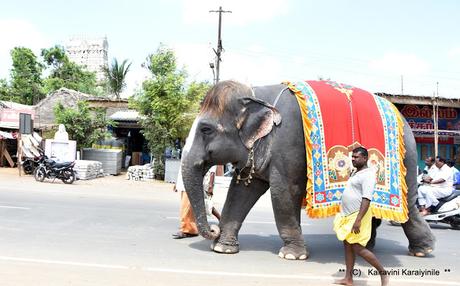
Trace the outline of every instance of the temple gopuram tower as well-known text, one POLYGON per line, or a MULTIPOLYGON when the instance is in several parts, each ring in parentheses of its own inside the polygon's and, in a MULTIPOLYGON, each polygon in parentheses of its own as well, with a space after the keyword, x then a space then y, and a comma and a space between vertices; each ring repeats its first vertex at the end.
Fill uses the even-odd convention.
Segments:
POLYGON ((85 66, 88 71, 96 72, 96 78, 99 83, 105 79, 105 75, 103 71, 103 67, 108 67, 108 42, 106 37, 96 37, 76 36, 72 36, 67 42, 65 48, 67 54, 70 60, 81 66, 85 66))

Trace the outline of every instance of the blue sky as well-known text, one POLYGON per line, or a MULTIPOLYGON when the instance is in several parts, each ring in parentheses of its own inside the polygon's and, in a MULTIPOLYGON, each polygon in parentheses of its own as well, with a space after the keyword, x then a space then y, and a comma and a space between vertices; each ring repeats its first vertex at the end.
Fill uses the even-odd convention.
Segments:
POLYGON ((17 1, 3 2, 0 11, 0 78, 7 77, 11 68, 9 50, 15 46, 25 46, 33 49, 38 55, 41 48, 47 48, 57 44, 64 45, 68 38, 74 35, 107 36, 109 44, 109 58, 128 59, 132 61, 132 70, 128 76, 127 95, 149 74, 140 66, 148 54, 155 52, 161 42, 175 50, 179 63, 188 70, 190 80, 212 80, 213 75, 208 63, 214 60, 212 48, 216 46, 218 14, 207 12, 220 6, 233 12, 223 16, 223 45, 225 50, 221 67, 221 79, 235 79, 251 85, 275 84, 285 80, 315 79, 322 77, 357 86, 373 92, 401 93, 401 74, 405 94, 432 96, 436 89, 436 82, 439 82, 439 96, 460 98, 460 2, 455 0, 407 0, 403 1, 325 0, 320 1, 283 0, 264 1, 254 0, 168 0, 93 1, 86 0, 50 1, 17 1))

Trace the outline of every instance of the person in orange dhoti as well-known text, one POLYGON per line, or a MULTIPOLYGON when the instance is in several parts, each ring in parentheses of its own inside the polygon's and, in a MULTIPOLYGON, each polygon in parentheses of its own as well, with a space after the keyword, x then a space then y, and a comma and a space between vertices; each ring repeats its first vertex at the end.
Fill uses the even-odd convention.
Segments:
POLYGON ((343 241, 345 253, 346 273, 344 278, 334 282, 334 284, 347 285, 353 285, 353 270, 355 263, 356 254, 360 255, 370 264, 378 270, 381 277, 381 285, 388 285, 389 278, 385 270, 375 255, 369 250, 365 248, 371 236, 372 224, 372 211, 369 207, 376 181, 376 175, 375 170, 367 167, 368 153, 366 148, 358 147, 352 151, 352 163, 355 169, 350 176, 342 196, 341 212, 337 214, 334 220, 334 229, 339 240, 343 241))
MULTIPOLYGON (((197 236, 199 234, 192 208, 184 186, 182 175, 181 166, 179 169, 177 180, 173 190, 176 192, 181 191, 180 220, 179 232, 175 233, 172 235, 174 239, 180 239, 197 236)), ((204 178, 204 186, 205 198, 210 198, 206 201, 210 202, 213 194, 215 174, 217 169, 214 165, 207 173, 204 178)), ((194 121, 187 137, 182 156, 183 157, 189 152, 194 138, 199 118, 197 117, 194 121)), ((209 202, 209 215, 214 215, 220 221, 220 213, 209 202)))
MULTIPOLYGON (((193 237, 198 235, 198 231, 191 205, 184 186, 182 175, 181 166, 179 169, 178 176, 176 182, 174 186, 174 191, 181 191, 180 220, 179 232, 173 234, 173 239, 180 239, 189 237, 193 237)), ((194 121, 192 125, 188 135, 186 139, 186 143, 183 149, 182 158, 190 151, 194 138, 199 119, 197 116, 194 121)), ((181 163, 182 166, 182 160, 181 163)))
POLYGON ((180 221, 179 232, 173 234, 173 239, 180 239, 189 237, 193 237, 198 235, 198 231, 191 205, 186 192, 185 193, 185 188, 182 180, 182 176, 181 167, 180 167, 176 184, 174 187, 174 191, 181 191, 180 217, 180 221))

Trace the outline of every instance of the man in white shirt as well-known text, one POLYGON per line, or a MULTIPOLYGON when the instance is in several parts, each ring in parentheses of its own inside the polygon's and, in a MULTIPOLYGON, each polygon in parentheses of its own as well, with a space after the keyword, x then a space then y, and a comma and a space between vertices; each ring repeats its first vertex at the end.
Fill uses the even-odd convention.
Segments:
POLYGON ((425 159, 425 165, 426 165, 422 173, 417 178, 418 185, 419 184, 423 184, 423 179, 429 177, 429 178, 433 178, 438 170, 438 169, 435 165, 435 158, 434 158, 430 156, 425 159))
POLYGON ((426 176, 422 181, 424 184, 418 188, 418 200, 420 207, 420 211, 422 215, 430 214, 429 208, 432 206, 436 206, 439 202, 438 199, 444 197, 448 196, 452 193, 453 189, 453 184, 452 171, 446 163, 446 161, 443 157, 437 156, 435 161, 435 165, 437 169, 436 173, 432 177, 426 176))

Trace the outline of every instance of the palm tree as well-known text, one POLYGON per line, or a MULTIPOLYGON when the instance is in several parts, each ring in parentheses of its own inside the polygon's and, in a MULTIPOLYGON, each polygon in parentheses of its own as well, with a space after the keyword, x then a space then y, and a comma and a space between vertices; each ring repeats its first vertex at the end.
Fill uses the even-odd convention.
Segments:
POLYGON ((108 85, 109 91, 115 95, 118 100, 122 91, 126 85, 125 78, 126 80, 126 75, 129 70, 131 63, 127 64, 128 60, 126 59, 119 65, 117 60, 118 59, 114 58, 110 67, 104 67, 104 71, 106 75, 108 81, 108 85))

